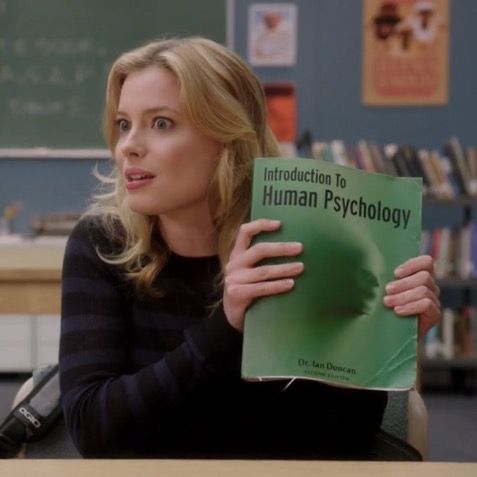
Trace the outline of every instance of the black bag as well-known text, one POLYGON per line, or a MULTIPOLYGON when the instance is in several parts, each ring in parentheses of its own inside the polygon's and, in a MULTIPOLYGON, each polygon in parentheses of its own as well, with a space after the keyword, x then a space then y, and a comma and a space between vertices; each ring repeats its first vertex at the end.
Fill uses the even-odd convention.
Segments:
POLYGON ((60 392, 59 383, 58 364, 50 367, 34 385, 33 389, 9 414, 0 426, 0 458, 8 458, 15 457, 25 443, 39 440, 55 423, 61 414, 60 392))

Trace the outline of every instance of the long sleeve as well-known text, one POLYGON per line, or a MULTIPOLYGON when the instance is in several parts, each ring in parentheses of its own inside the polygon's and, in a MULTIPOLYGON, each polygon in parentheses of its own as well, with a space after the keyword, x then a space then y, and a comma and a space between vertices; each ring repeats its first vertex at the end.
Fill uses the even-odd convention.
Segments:
POLYGON ((64 260, 62 290, 62 316, 60 350, 60 381, 64 414, 68 428, 77 447, 84 456, 113 456, 120 452, 124 455, 146 452, 147 443, 153 439, 156 449, 161 439, 166 443, 189 397, 200 395, 218 375, 225 374, 234 366, 240 351, 241 337, 228 323, 220 306, 209 317, 196 292, 185 287, 172 275, 168 283, 166 272, 165 287, 170 283, 170 293, 164 298, 142 302, 134 299, 133 287, 122 276, 120 267, 108 264, 98 257, 95 224, 90 220, 82 220, 69 237, 64 260))
POLYGON ((296 381, 284 391, 284 382, 245 382, 240 378, 241 335, 229 325, 221 307, 213 307, 220 295, 215 279, 220 268, 217 257, 187 258, 172 254, 167 264, 160 273, 155 286, 164 292, 160 298, 139 297, 119 266, 107 263, 98 256, 97 248, 106 254, 114 249, 115 242, 105 238, 95 219, 83 219, 70 235, 64 259, 60 351, 60 382, 65 420, 74 441, 80 452, 86 457, 275 458, 356 458, 368 455, 380 425, 386 401, 386 393, 328 386, 312 381, 296 381))

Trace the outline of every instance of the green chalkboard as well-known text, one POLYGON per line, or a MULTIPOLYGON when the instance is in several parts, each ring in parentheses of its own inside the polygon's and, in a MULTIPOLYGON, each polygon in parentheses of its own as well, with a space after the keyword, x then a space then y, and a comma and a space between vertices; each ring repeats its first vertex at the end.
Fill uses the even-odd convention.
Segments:
POLYGON ((101 122, 106 77, 109 67, 118 54, 155 38, 188 35, 202 35, 223 43, 225 39, 225 0, 0 0, 0 148, 25 148, 38 147, 61 148, 104 148, 101 130, 101 122))

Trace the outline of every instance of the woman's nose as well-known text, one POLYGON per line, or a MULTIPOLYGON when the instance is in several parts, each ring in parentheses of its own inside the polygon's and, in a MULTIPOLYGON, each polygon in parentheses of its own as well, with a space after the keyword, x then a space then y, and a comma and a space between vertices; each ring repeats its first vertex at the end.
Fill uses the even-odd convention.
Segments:
POLYGON ((122 153, 127 157, 143 157, 145 153, 145 146, 144 141, 139 131, 135 130, 130 130, 126 137, 124 137, 121 146, 122 153))

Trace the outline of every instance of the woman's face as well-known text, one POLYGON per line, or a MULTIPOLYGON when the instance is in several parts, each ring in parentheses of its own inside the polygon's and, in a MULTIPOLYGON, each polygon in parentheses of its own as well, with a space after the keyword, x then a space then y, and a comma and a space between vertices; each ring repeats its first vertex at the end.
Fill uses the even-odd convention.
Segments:
POLYGON ((124 179, 129 207, 134 211, 142 214, 164 216, 171 220, 200 221, 210 217, 207 199, 207 193, 211 178, 216 166, 221 145, 198 131, 186 116, 179 97, 180 89, 177 79, 170 71, 156 66, 152 66, 128 75, 122 87, 116 120, 118 139, 115 149, 115 159, 124 179))

